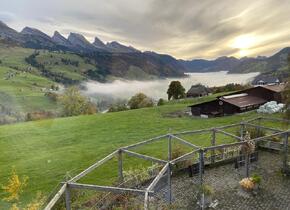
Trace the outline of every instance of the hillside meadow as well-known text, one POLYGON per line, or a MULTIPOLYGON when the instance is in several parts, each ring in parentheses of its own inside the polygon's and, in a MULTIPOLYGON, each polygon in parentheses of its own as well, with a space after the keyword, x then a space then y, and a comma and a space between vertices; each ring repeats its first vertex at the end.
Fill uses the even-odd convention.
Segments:
MULTIPOLYGON (((169 131, 173 132, 206 128, 239 122, 239 121, 259 116, 255 112, 251 112, 233 116, 209 119, 203 119, 186 116, 174 117, 170 117, 170 113, 183 111, 187 109, 187 105, 197 100, 189 100, 178 103, 173 103, 165 106, 126 111, 122 112, 53 119, 0 126, 0 185, 5 184, 13 167, 15 168, 20 175, 27 175, 29 178, 29 183, 21 199, 24 204, 31 200, 35 196, 37 191, 42 191, 45 195, 49 195, 61 181, 76 174, 119 147, 134 143, 149 138, 159 135, 168 133, 169 131)), ((100 168, 100 170, 92 173, 80 182, 99 184, 112 184, 117 175, 115 159, 108 165, 100 168)), ((161 142, 135 150, 146 155, 150 153, 154 156, 164 158, 166 157, 166 142, 161 142)), ((186 138, 196 144, 205 146, 209 144, 210 136, 201 136, 197 137, 186 138)), ((133 166, 139 167, 149 164, 130 158, 125 165, 125 170, 133 166)), ((228 138, 220 136, 218 142, 220 143, 231 142, 228 138)), ((7 207, 7 203, 1 201, 0 206, 7 207)), ((4 196, 2 191, 0 197, 4 196)), ((276 126, 274 123, 270 126, 276 126)))

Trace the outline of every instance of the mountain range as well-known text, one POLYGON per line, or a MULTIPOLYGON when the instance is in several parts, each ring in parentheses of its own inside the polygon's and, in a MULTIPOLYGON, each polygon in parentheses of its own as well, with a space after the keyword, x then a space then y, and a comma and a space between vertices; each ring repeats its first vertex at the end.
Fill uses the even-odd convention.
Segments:
POLYGON ((66 38, 56 31, 52 37, 35 28, 25 27, 20 33, 0 21, 0 39, 13 43, 26 48, 39 49, 45 49, 53 51, 67 51, 96 60, 97 67, 103 69, 110 75, 121 77, 129 71, 135 70, 139 73, 159 77, 180 77, 184 75, 184 72, 204 72, 227 71, 230 73, 239 73, 260 72, 269 76, 274 75, 284 77, 287 69, 287 58, 290 52, 290 48, 288 46, 270 57, 260 56, 255 58, 245 57, 240 59, 233 57, 220 57, 214 60, 197 59, 189 60, 178 60, 169 55, 165 55, 152 52, 143 52, 130 46, 123 45, 115 41, 104 43, 97 36, 92 44, 83 35, 76 33, 72 33, 66 38))

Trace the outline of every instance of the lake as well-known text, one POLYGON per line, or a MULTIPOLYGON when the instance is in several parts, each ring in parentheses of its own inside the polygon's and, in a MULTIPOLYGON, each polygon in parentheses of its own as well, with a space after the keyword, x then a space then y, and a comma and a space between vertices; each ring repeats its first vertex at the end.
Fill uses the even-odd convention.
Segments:
POLYGON ((225 85, 229 83, 234 83, 245 84, 250 82, 260 73, 236 74, 229 74, 225 71, 219 71, 221 72, 201 73, 186 73, 190 76, 186 78, 172 78, 156 80, 148 81, 136 81, 120 80, 116 80, 110 83, 101 83, 93 81, 87 82, 84 85, 86 86, 87 90, 85 94, 98 100, 98 101, 108 99, 127 99, 137 93, 141 92, 155 99, 163 98, 167 98, 166 92, 171 81, 176 80, 180 81, 187 91, 192 85, 199 83, 211 87, 216 86, 220 86, 225 85))

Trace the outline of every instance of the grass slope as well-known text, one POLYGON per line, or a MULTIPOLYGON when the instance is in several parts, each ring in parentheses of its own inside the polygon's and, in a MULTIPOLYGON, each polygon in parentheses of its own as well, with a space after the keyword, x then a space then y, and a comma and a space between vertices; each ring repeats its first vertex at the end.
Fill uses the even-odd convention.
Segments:
POLYGON ((56 109, 56 104, 49 99, 49 98, 44 95, 43 89, 48 88, 55 83, 43 77, 39 76, 29 73, 17 71, 8 67, 0 67, 0 104, 4 105, 8 107, 12 108, 17 111, 28 112, 40 110, 52 110, 56 109), (12 75, 8 80, 7 78, 9 74, 12 75))
MULTIPOLYGON (((5 183, 13 166, 15 167, 19 174, 26 175, 30 177, 28 188, 22 200, 25 203, 33 198, 38 190, 47 194, 52 191, 57 184, 65 179, 66 174, 75 175, 93 163, 119 147, 123 146, 165 133, 171 128, 172 132, 212 127, 237 122, 243 119, 258 116, 253 112, 234 116, 211 119, 204 119, 188 117, 172 118, 165 117, 166 114, 175 111, 184 110, 187 104, 180 103, 158 107, 127 111, 123 112, 55 119, 10 125, 0 126, 0 184, 5 183)), ((101 173, 97 171, 93 173, 84 180, 80 180, 86 182, 98 184, 109 184, 116 176, 116 171, 111 168, 117 164, 114 160, 111 165, 101 168, 101 173)), ((145 147, 141 150, 136 150, 145 154, 151 151, 155 157, 164 157, 165 146, 158 143, 149 147, 145 147)), ((201 136, 189 139, 194 143, 201 145, 207 145, 211 136, 201 136)), ((220 137, 219 143, 228 142, 226 138, 220 137)), ((8 203, 1 202, 0 206, 5 207, 8 203)), ((130 163, 136 163, 133 159, 130 163)))

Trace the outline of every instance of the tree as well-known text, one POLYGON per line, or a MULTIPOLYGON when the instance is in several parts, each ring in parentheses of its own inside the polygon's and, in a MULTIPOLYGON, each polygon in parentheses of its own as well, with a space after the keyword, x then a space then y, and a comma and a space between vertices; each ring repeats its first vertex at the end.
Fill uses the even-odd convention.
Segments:
POLYGON ((153 100, 144 94, 143 93, 139 93, 135 95, 129 100, 128 104, 131 110, 132 109, 136 109, 146 107, 151 107, 155 104, 153 104, 153 100))
POLYGON ((73 116, 85 114, 93 114, 97 112, 97 110, 96 106, 85 97, 81 95, 81 94, 78 88, 74 86, 69 88, 68 88, 62 96, 60 100, 63 106, 63 115, 66 116, 73 116))
POLYGON ((161 106, 165 104, 165 100, 162 98, 161 97, 158 101, 157 106, 161 106))
POLYGON ((172 81, 169 86, 168 91, 167 89, 168 99, 169 101, 171 98, 176 99, 183 98, 185 95, 185 89, 181 84, 179 81, 172 81))

